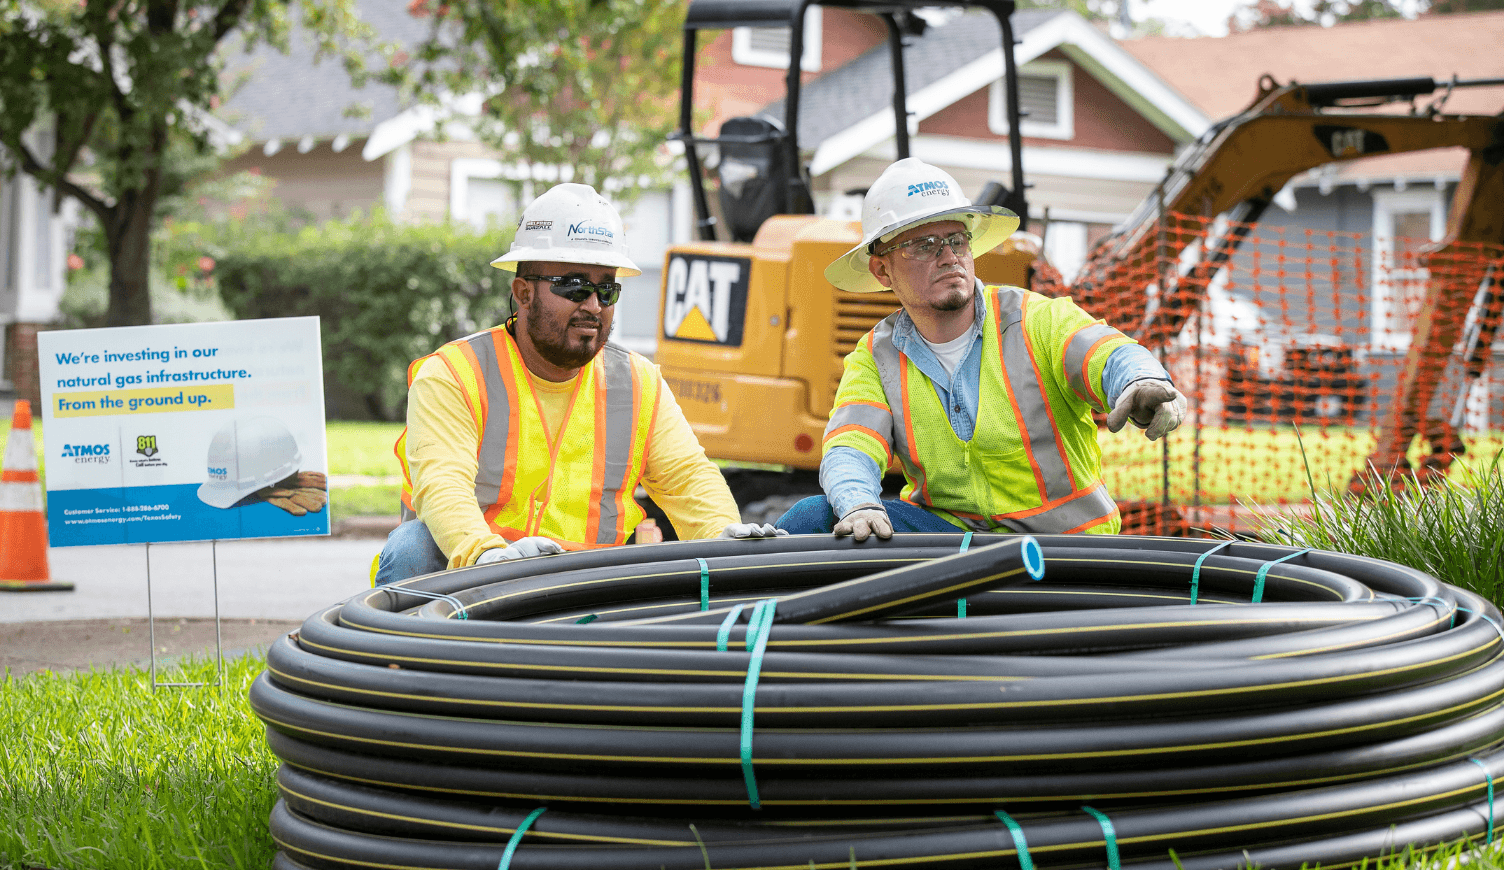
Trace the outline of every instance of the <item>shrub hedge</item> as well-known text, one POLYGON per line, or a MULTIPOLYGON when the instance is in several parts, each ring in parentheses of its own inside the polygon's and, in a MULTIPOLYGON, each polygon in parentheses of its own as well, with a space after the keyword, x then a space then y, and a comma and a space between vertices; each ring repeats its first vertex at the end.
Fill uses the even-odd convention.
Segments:
POLYGON ((374 419, 399 419, 404 412, 407 364, 447 341, 502 322, 511 312, 511 299, 502 274, 488 264, 510 244, 511 229, 479 232, 458 224, 403 225, 379 213, 295 229, 248 227, 220 250, 213 272, 222 300, 238 319, 320 315, 326 378, 356 393, 374 419))

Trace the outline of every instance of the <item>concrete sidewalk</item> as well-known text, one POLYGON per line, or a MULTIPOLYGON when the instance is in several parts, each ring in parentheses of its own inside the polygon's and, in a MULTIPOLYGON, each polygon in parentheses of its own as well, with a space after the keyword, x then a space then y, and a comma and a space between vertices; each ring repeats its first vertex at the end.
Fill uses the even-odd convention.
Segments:
POLYGON ((213 618, 216 564, 221 618, 298 620, 369 587, 370 563, 382 545, 378 538, 335 539, 321 537, 190 543, 53 548, 48 553, 53 580, 75 583, 73 592, 17 592, 0 594, 0 623, 87 619, 140 618, 148 616, 147 588, 149 555, 153 610, 157 617, 213 618))
POLYGON ((148 625, 147 570, 149 560, 157 662, 188 654, 213 656, 216 646, 214 588, 217 565, 221 644, 227 657, 266 646, 281 635, 296 629, 307 616, 369 588, 370 562, 383 543, 379 537, 262 539, 218 542, 112 546, 56 548, 48 551, 52 579, 76 584, 72 591, 0 592, 0 674, 9 669, 13 674, 128 664, 144 665, 152 658, 152 626, 148 625))

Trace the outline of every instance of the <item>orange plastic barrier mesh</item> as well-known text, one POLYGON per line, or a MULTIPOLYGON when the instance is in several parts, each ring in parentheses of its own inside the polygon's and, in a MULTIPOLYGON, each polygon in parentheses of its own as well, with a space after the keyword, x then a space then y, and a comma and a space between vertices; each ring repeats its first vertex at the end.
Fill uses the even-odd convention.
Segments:
POLYGON ((1139 339, 1160 357, 1191 404, 1187 422, 1163 443, 1150 443, 1135 431, 1102 435, 1106 478, 1135 532, 1174 533, 1184 526, 1249 531, 1256 526, 1249 505, 1297 511, 1315 489, 1345 491, 1355 476, 1371 466, 1393 477, 1395 468, 1456 476, 1462 465, 1488 465, 1504 445, 1504 329, 1504 247, 1462 244, 1440 246, 1429 239, 1236 224, 1171 214, 1139 248, 1139 256, 1081 276, 1074 287, 1042 287, 1047 294, 1068 293, 1090 311, 1139 339), (1242 236, 1230 255, 1218 257, 1219 241, 1242 236))

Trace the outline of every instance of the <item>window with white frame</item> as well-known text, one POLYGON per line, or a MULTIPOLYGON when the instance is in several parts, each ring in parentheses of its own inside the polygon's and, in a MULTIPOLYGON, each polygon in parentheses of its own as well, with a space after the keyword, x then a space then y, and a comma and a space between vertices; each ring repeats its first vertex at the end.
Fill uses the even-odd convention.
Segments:
MULTIPOLYGON (((1039 60, 1021 66, 1018 73, 1019 105, 1021 112, 1021 133, 1026 136, 1067 140, 1074 138, 1073 91, 1072 65, 1063 61, 1039 60)), ((1003 79, 999 79, 991 84, 989 103, 989 129, 996 134, 1007 135, 1009 131, 1003 79)))
POLYGON ((508 172, 498 160, 480 158, 459 158, 451 161, 450 216, 456 220, 466 222, 480 230, 497 225, 509 225, 516 221, 519 210, 518 196, 520 183, 515 179, 515 172, 508 172))
POLYGON ((1374 192, 1373 252, 1373 292, 1371 322, 1371 348, 1383 352, 1403 352, 1409 348, 1414 325, 1427 290, 1429 275, 1419 256, 1424 246, 1441 238, 1445 230, 1444 192, 1431 187, 1423 190, 1390 190, 1374 192))
MULTIPOLYGON (((732 30, 732 60, 742 65, 788 69, 792 35, 789 27, 758 28, 750 27, 739 27, 732 30)), ((805 11, 801 70, 813 72, 821 70, 821 7, 812 4, 805 11)))

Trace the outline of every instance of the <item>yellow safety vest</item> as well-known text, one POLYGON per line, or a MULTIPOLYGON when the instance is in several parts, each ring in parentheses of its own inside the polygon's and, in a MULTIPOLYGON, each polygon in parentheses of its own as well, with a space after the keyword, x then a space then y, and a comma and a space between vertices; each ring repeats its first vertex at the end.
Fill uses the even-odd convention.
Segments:
POLYGON ((907 481, 900 498, 931 510, 961 528, 977 531, 1011 530, 1035 533, 1117 533, 1122 517, 1101 478, 1101 455, 1091 410, 1106 411, 1101 375, 1111 351, 1133 341, 1101 320, 1094 320, 1067 298, 1051 298, 1015 287, 986 287, 977 304, 985 302, 979 406, 972 440, 959 440, 930 380, 892 343, 898 312, 877 324, 849 355, 824 439, 824 450, 846 445, 867 454, 883 469, 896 455, 907 481))
MULTIPOLYGON (((610 344, 578 373, 562 430, 552 444, 515 339, 501 326, 447 344, 432 354, 445 363, 459 385, 479 432, 476 499, 490 528, 511 542, 527 536, 546 536, 569 550, 625 544, 645 513, 633 497, 645 467, 648 437, 658 401, 659 379, 653 364, 639 355, 610 344)), ((412 512, 412 484, 406 457, 405 428, 394 449, 402 466, 404 516, 412 512)), ((409 366, 408 385, 428 357, 422 357, 409 366)))

